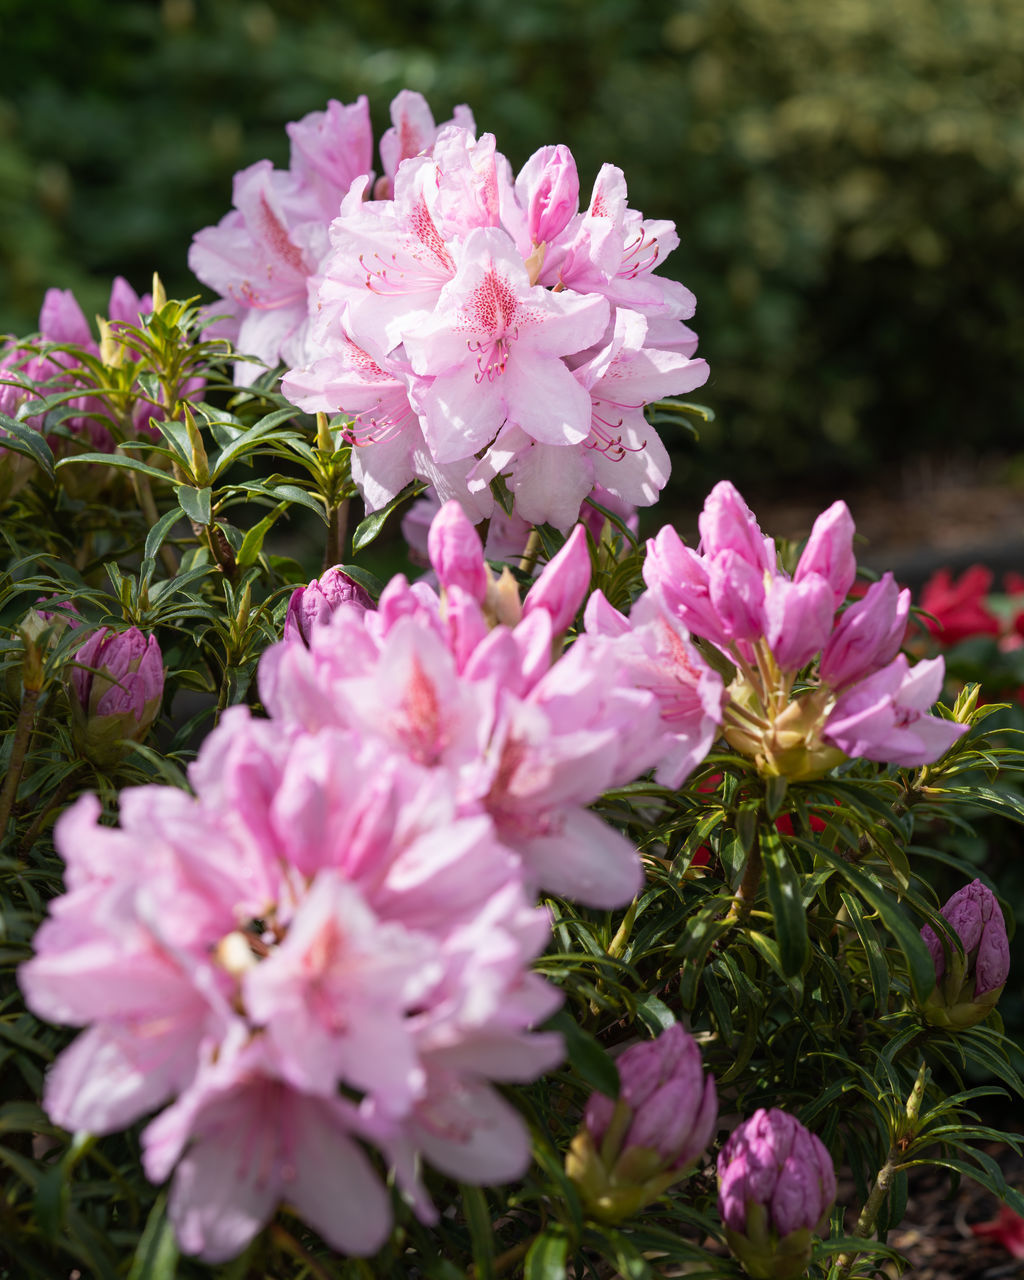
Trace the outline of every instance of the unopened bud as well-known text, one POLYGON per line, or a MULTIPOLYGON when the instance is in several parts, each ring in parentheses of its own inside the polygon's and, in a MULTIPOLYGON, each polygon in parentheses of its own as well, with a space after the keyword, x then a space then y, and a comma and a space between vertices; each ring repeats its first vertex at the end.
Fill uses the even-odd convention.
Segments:
POLYGON ((591 1215, 609 1222, 623 1221, 663 1194, 668 1187, 688 1174, 712 1138, 717 1120, 717 1099, 713 1076, 705 1076, 698 1046, 685 1030, 676 1023, 655 1040, 630 1047, 618 1060, 621 1089, 618 1101, 595 1093, 587 1104, 583 1126, 572 1143, 566 1158, 566 1171, 577 1186, 591 1215))
POLYGON ((82 755, 102 767, 116 762, 121 756, 120 740, 142 741, 157 715, 163 695, 164 674, 161 651, 154 636, 145 634, 135 627, 116 633, 104 627, 95 632, 76 652, 70 679, 75 743, 82 755))
POLYGON ((793 1117, 778 1109, 760 1109, 734 1131, 718 1156, 719 1206, 729 1247, 753 1280, 796 1280, 805 1274, 811 1256, 813 1235, 821 1232, 837 1192, 833 1162, 824 1144, 793 1117))
POLYGON ((315 627, 327 623, 339 608, 353 608, 361 612, 374 607, 374 602, 366 590, 339 567, 330 568, 317 580, 311 581, 306 588, 296 588, 289 601, 284 625, 283 638, 287 641, 296 641, 308 645, 315 627))
POLYGON ((994 894, 979 880, 975 879, 952 896, 941 909, 941 915, 958 937, 963 953, 940 940, 935 930, 928 926, 920 931, 935 964, 936 986, 921 1009, 931 1024, 961 1030, 973 1026, 985 1018, 998 1001, 1009 973, 1009 945, 1004 917, 994 894))

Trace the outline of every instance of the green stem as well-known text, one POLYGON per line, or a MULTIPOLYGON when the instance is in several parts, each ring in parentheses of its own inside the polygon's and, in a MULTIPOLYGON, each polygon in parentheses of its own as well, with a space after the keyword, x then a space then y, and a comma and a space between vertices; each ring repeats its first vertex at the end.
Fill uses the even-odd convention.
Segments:
POLYGON ((48 819, 53 812, 61 806, 75 785, 78 768, 66 775, 64 779, 28 829, 18 848, 18 855, 19 861, 24 861, 32 846, 44 828, 48 819))
POLYGON ((42 689, 25 689, 16 726, 10 761, 0 794, 0 838, 6 832, 7 824, 12 811, 34 722, 36 708, 42 689))
POLYGON ((532 528, 529 536, 528 541, 519 565, 519 570, 524 574, 532 573, 541 549, 541 540, 539 532, 536 528, 532 528))
MULTIPOLYGON (((880 1211, 887 1197, 894 1177, 908 1157, 908 1148, 915 1134, 923 1098, 927 1069, 926 1061, 922 1061, 915 1083, 905 1107, 905 1120, 898 1123, 894 1141, 889 1149, 885 1163, 879 1171, 871 1191, 864 1205, 852 1234, 857 1238, 866 1239, 872 1234, 880 1211)), ((860 1251, 855 1250, 841 1255, 836 1261, 840 1276, 846 1276, 860 1251)))
POLYGON ((306 1250, 296 1238, 279 1223, 275 1222, 271 1225, 269 1234, 273 1243, 305 1266, 316 1280, 331 1280, 330 1273, 310 1254, 306 1250))
POLYGON ((324 571, 340 563, 342 559, 342 549, 347 533, 348 515, 350 499, 345 498, 337 505, 331 505, 328 510, 328 522, 327 535, 323 567, 324 571))

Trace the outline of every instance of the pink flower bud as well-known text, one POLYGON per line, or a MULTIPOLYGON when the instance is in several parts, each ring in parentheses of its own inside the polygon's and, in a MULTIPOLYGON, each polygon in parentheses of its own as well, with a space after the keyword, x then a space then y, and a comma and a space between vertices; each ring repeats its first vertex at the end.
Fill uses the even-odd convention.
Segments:
POLYGON ((988 1015, 1002 991, 1009 973, 1009 945, 1004 917, 994 894, 980 880, 976 879, 955 893, 942 908, 940 913, 958 936, 964 955, 949 947, 949 961, 942 941, 929 925, 920 931, 935 964, 936 987, 923 1010, 932 1023, 962 1029, 974 1025, 988 1015))
POLYGON ((728 549, 749 565, 762 572, 772 572, 775 568, 774 544, 762 534, 755 517, 734 486, 729 481, 721 481, 710 491, 698 521, 701 537, 700 549, 705 557, 712 557, 728 549))
POLYGON ((534 153, 520 172, 515 182, 515 193, 518 201, 526 210, 529 236, 534 245, 551 242, 566 226, 578 211, 579 195, 579 181, 575 162, 568 148, 563 145, 544 147, 534 153))
POLYGON ((839 690, 869 675, 887 665, 898 653, 906 631, 911 596, 909 590, 900 590, 892 574, 887 572, 879 581, 871 585, 861 600, 854 603, 842 614, 824 650, 820 667, 821 682, 839 690))
POLYGON ((820 651, 830 633, 835 609, 833 588, 826 578, 816 573, 808 573, 800 580, 789 581, 780 577, 772 579, 765 600, 765 633, 774 657, 781 670, 787 672, 799 671, 820 651))
POLYGON ((729 640, 749 640, 761 636, 765 629, 765 584, 763 571, 750 563, 737 551, 727 548, 710 560, 708 567, 709 597, 722 628, 729 640))
POLYGON ((620 1221, 638 1211, 687 1173, 713 1137, 717 1119, 717 1099, 713 1076, 705 1076, 698 1046, 681 1025, 675 1024, 654 1041, 631 1046, 618 1060, 621 1089, 617 1102, 601 1094, 593 1094, 585 1111, 584 1126, 573 1142, 567 1161, 567 1171, 578 1185, 589 1211, 608 1221, 620 1221))
POLYGON ((778 1109, 760 1109, 733 1132, 718 1157, 719 1205, 729 1245, 750 1275, 778 1280, 794 1280, 804 1274, 811 1255, 811 1236, 821 1230, 836 1195, 836 1181, 831 1157, 821 1141, 793 1117, 778 1109))
POLYGON ((524 619, 539 608, 548 612, 552 620, 552 630, 557 635, 565 632, 575 617, 590 586, 592 569, 585 528, 581 525, 577 525, 564 545, 545 567, 527 595, 523 607, 524 619))
POLYGON ((317 580, 313 580, 304 588, 296 588, 290 598, 284 623, 283 638, 287 641, 300 641, 308 645, 314 628, 329 621, 337 609, 344 606, 362 611, 374 608, 373 600, 362 586, 338 567, 331 567, 317 580))
POLYGON ((114 762, 121 753, 116 743, 123 738, 141 742, 158 713, 163 693, 164 675, 161 651, 155 638, 134 627, 122 632, 113 632, 104 627, 95 632, 75 653, 70 678, 76 742, 83 755, 100 765, 114 762))
POLYGON ((838 501, 817 517, 808 540, 800 557, 794 577, 794 582, 802 582, 809 574, 818 574, 828 582, 832 590, 834 610, 842 603, 854 582, 856 574, 856 563, 852 546, 855 527, 845 502, 838 501))
POLYGON ((648 541, 643 573, 645 583, 668 614, 679 621, 692 633, 704 637, 723 648, 728 646, 729 638, 711 600, 708 570, 703 558, 684 544, 672 526, 664 526, 654 539, 648 541))
POLYGON ((431 563, 443 588, 458 586, 482 605, 486 597, 489 577, 483 554, 483 547, 478 534, 458 501, 450 500, 441 507, 431 524, 428 536, 428 552, 431 563))

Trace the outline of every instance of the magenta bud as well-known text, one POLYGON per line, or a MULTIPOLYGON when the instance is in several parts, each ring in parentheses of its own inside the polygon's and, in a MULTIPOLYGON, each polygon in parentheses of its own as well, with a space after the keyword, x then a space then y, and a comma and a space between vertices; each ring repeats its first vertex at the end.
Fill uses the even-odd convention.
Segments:
POLYGON ((730 1247, 749 1275, 760 1280, 794 1280, 805 1273, 811 1255, 812 1235, 821 1232, 837 1191, 833 1162, 824 1144, 793 1117, 779 1109, 761 1109, 735 1129, 718 1157, 719 1207, 730 1247))
POLYGON ((823 653, 820 669, 821 682, 839 690, 885 667, 898 653, 906 631, 911 595, 909 590, 900 590, 892 574, 887 572, 879 581, 871 585, 861 600, 854 603, 841 615, 823 653))
POLYGON ((481 605, 486 599, 489 576, 479 535, 457 500, 450 500, 442 506, 432 521, 428 536, 428 555, 442 587, 459 586, 481 605))
POLYGON ((338 567, 331 567, 317 580, 313 580, 304 588, 296 588, 290 598, 284 623, 283 638, 287 641, 301 641, 308 645, 315 627, 328 622, 338 608, 351 607, 361 611, 374 608, 373 600, 361 585, 338 567))
POLYGON ((585 528, 577 524, 564 545, 545 567, 527 595, 523 607, 524 618, 539 609, 544 609, 551 616, 553 632, 558 635, 566 631, 579 610, 590 586, 592 569, 585 528))
POLYGON ((933 1024, 962 1029, 974 1025, 986 1017, 999 998, 1008 976, 1010 962, 1008 937, 1004 918, 995 895, 976 878, 953 895, 942 908, 940 913, 957 936, 963 949, 963 955, 950 946, 948 959, 942 941, 929 925, 920 931, 935 964, 936 987, 922 1010, 933 1024))
POLYGON ((101 765, 114 762, 120 755, 118 740, 141 741, 158 714, 163 693, 164 675, 161 651, 155 637, 133 627, 123 632, 113 632, 104 627, 93 633, 74 655, 70 678, 76 742, 83 755, 101 765))
POLYGON ((607 1221, 620 1221, 634 1214, 687 1174, 712 1139, 717 1121, 717 1098, 713 1077, 705 1075, 698 1046, 681 1025, 675 1024, 654 1040, 630 1047, 618 1060, 621 1089, 617 1102, 601 1094, 592 1095, 585 1112, 583 1127, 573 1142, 566 1163, 567 1171, 579 1188, 590 1213, 607 1221))
POLYGON ((566 226, 578 211, 579 197, 579 181, 575 162, 568 148, 561 145, 541 147, 526 163, 516 179, 515 191, 518 202, 526 208, 529 237, 535 245, 552 241, 566 226))
POLYGON ((812 574, 818 574, 828 582, 833 594, 833 611, 844 601, 856 577, 856 562, 853 550, 854 523, 845 502, 837 501, 817 517, 794 574, 794 581, 799 583, 812 574))

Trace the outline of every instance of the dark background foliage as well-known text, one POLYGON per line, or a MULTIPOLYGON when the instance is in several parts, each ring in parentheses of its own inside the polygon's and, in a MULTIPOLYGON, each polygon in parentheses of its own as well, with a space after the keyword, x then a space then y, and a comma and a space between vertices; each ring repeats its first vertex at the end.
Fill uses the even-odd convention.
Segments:
POLYGON ((833 490, 924 452, 955 456, 1013 453, 1023 410, 1019 363, 1024 352, 1024 29, 1017 0, 719 0, 426 0, 384 5, 372 0, 165 0, 161 3, 3 0, 0 41, 7 54, 0 94, 0 330, 31 331, 46 286, 75 287, 90 313, 104 305, 111 275, 122 272, 141 290, 158 267, 172 293, 193 292, 185 261, 191 234, 228 210, 232 172, 264 156, 286 164, 285 120, 368 93, 377 131, 386 127, 389 99, 404 85, 426 93, 439 119, 465 101, 517 168, 540 145, 564 140, 577 156, 585 191, 604 160, 624 168, 634 208, 676 221, 683 242, 666 269, 691 285, 700 300, 696 324, 714 373, 702 396, 719 415, 698 449, 680 444, 673 494, 690 507, 721 473, 751 487, 822 477, 833 490))

